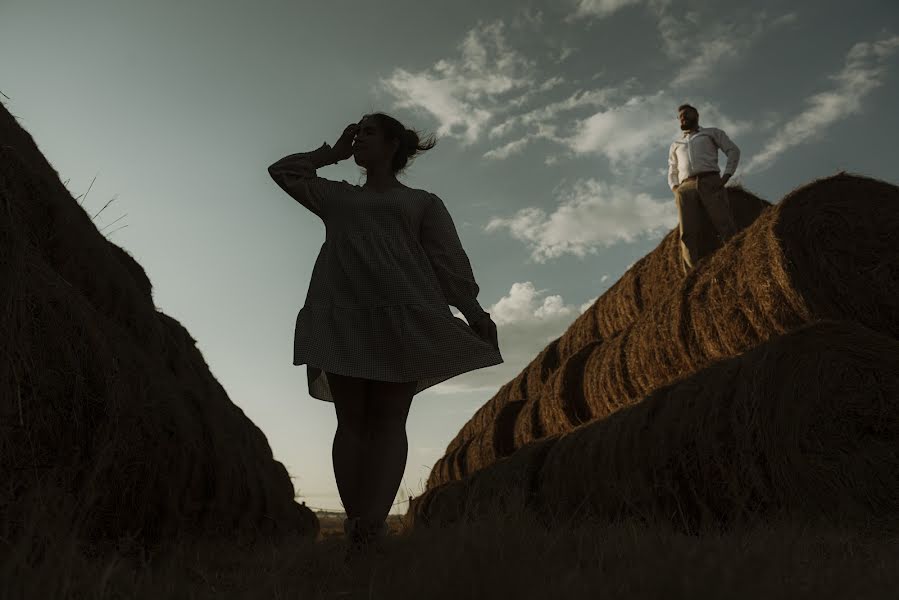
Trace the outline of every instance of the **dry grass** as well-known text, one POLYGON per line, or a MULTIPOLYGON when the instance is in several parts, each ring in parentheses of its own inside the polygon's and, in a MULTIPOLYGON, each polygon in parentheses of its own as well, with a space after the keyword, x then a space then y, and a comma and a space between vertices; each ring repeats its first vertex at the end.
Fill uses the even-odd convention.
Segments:
POLYGON ((124 544, 104 549, 90 548, 43 527, 29 542, 0 547, 0 595, 7 600, 43 598, 250 599, 270 598, 449 599, 625 598, 631 600, 654 598, 811 599, 890 598, 899 584, 899 547, 895 527, 861 530, 781 522, 723 533, 688 536, 663 525, 634 522, 562 524, 548 531, 528 512, 514 515, 493 515, 473 523, 461 522, 446 528, 421 529, 389 538, 383 558, 346 567, 342 561, 343 541, 340 535, 314 542, 306 538, 246 544, 209 539, 177 542, 144 554, 124 544))

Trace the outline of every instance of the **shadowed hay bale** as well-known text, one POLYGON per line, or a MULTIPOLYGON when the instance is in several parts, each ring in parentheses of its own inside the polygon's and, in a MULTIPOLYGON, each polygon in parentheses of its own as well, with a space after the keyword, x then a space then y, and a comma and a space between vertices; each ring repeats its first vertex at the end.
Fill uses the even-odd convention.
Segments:
POLYGON ((516 450, 530 442, 544 437, 547 433, 544 428, 542 418, 540 412, 542 402, 540 397, 536 397, 527 399, 518 415, 514 424, 513 443, 516 450))
MULTIPOLYGON (((464 466, 461 473, 471 473, 475 465, 485 465, 489 456, 503 456, 529 442, 551 432, 569 430, 572 420, 564 418, 569 409, 562 400, 570 389, 582 397, 579 380, 575 383, 569 374, 563 381, 562 390, 552 388, 560 381, 557 371, 562 363, 588 344, 595 344, 630 325, 637 316, 658 299, 672 292, 683 279, 678 231, 674 229, 667 235, 656 249, 640 260, 571 325, 563 336, 550 342, 513 381, 506 384, 476 412, 448 445, 445 455, 432 468, 427 485, 428 489, 454 478, 451 463, 464 466), (528 405, 519 409, 511 433, 502 431, 501 440, 511 435, 511 448, 504 454, 497 454, 491 441, 498 431, 484 431, 499 412, 510 400, 509 389, 521 390, 522 394, 510 396, 512 400, 525 399, 528 405), (450 455, 458 457, 460 445, 477 436, 481 439, 469 447, 467 454, 472 460, 449 459, 450 455), (550 394, 550 403, 544 407, 540 399, 546 394, 550 394)), ((743 229, 753 222, 769 203, 740 187, 729 187, 729 196, 738 228, 743 229)), ((510 447, 503 442, 500 447, 510 447)))
POLYGON ((500 457, 510 455, 514 450, 514 432, 513 428, 517 415, 524 405, 525 401, 520 400, 508 402, 497 416, 493 424, 487 427, 479 433, 474 435, 466 449, 464 460, 460 463, 464 470, 457 475, 462 476, 491 464, 500 457))
POLYGON ((591 419, 602 419, 623 406, 638 401, 652 390, 701 369, 713 361, 735 356, 772 337, 821 318, 855 320, 877 330, 899 338, 899 243, 899 187, 869 178, 840 174, 807 184, 790 193, 777 205, 765 211, 758 220, 690 273, 676 291, 648 310, 633 325, 614 338, 593 349, 584 369, 583 392, 591 419))
POLYGON ((662 518, 688 530, 725 525, 786 513, 793 517, 857 522, 899 515, 899 341, 853 322, 822 321, 777 337, 737 357, 716 363, 674 384, 658 389, 640 402, 565 434, 534 442, 513 455, 458 482, 451 501, 438 501, 442 487, 427 491, 428 501, 416 504, 417 523, 446 523, 460 518, 460 506, 466 506, 470 517, 498 510, 500 499, 508 506, 528 505, 550 522, 589 517, 611 520, 627 517, 662 518), (512 471, 531 473, 520 486, 492 486, 486 494, 477 494, 474 478, 508 481, 512 471))
MULTIPOLYGON (((506 405, 522 401, 526 393, 527 379, 529 374, 526 369, 506 384, 466 422, 455 437, 448 445, 444 455, 432 468, 427 483, 428 487, 441 484, 451 479, 454 465, 463 464, 474 454, 473 464, 482 461, 479 457, 488 451, 489 445, 484 446, 479 442, 473 446, 467 442, 480 435, 488 428, 492 429, 488 435, 493 436, 494 423, 499 415, 505 410, 506 405), (466 455, 451 462, 449 456, 457 453, 464 444, 466 448, 466 455)), ((514 420, 507 424, 508 431, 503 430, 502 439, 512 440, 514 420)))
MULTIPOLYGON (((0 363, 0 478, 6 483, 0 493, 0 519, 7 532, 21 530, 30 513, 21 500, 37 488, 71 505, 82 522, 84 536, 113 538, 133 534, 150 541, 185 533, 220 533, 229 536, 294 532, 315 536, 318 525, 315 514, 293 501, 293 487, 283 465, 274 460, 264 435, 230 400, 212 376, 193 339, 177 321, 155 310, 139 267, 123 267, 120 254, 104 248, 105 241, 88 218, 80 218, 76 204, 22 130, 4 139, 26 145, 0 148, 0 294, 0 336, 6 356, 0 363), (76 259, 93 259, 88 265, 76 265, 76 259), (62 261, 64 277, 53 260, 62 261), (36 170, 22 158, 38 162, 36 170)), ((0 110, 0 127, 6 135, 11 118, 0 110)))
POLYGON ((413 499, 404 518, 406 524, 413 527, 424 526, 443 526, 468 518, 477 518, 492 514, 498 516, 518 514, 523 510, 531 507, 536 496, 537 475, 548 451, 559 436, 552 436, 536 443, 526 445, 510 457, 500 458, 488 468, 479 470, 468 476, 428 490, 413 499))

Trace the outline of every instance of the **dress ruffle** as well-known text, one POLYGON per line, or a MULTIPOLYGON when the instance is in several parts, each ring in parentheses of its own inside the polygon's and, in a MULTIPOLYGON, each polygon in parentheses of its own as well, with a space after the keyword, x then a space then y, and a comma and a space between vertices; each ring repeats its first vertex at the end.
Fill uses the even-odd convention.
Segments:
POLYGON ((416 393, 462 373, 503 363, 503 357, 493 346, 479 337, 463 320, 453 316, 448 307, 445 312, 420 304, 401 304, 376 307, 346 308, 325 304, 306 304, 298 314, 295 333, 294 365, 307 364, 308 393, 317 399, 334 402, 324 371, 382 381, 401 382, 417 381, 416 393))

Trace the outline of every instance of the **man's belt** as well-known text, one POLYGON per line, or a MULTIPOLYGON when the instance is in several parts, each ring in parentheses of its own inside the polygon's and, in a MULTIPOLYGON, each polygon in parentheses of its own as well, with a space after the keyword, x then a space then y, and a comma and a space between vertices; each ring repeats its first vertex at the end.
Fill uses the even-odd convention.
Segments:
POLYGON ((685 178, 684 181, 690 181, 699 179, 699 178, 714 174, 715 175, 720 175, 719 171, 704 171, 706 172, 701 172, 685 178))

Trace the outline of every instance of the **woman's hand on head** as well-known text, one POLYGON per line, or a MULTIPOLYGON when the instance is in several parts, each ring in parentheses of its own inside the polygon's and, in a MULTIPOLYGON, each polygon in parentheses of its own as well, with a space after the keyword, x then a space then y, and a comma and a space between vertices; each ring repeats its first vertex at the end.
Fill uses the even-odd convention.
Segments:
POLYGON ((352 146, 355 136, 358 131, 360 126, 359 123, 350 123, 345 129, 337 141, 332 148, 335 153, 335 156, 341 160, 347 159, 352 156, 353 152, 352 146))

